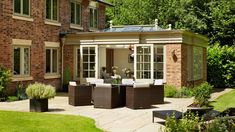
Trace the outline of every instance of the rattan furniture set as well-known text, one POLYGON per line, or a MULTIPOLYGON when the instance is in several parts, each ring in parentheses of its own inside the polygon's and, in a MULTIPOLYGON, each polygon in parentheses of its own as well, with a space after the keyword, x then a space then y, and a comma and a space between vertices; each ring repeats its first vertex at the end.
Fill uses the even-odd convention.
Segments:
POLYGON ((164 86, 162 85, 154 85, 144 84, 142 83, 130 85, 131 84, 112 84, 98 83, 98 84, 76 85, 69 85, 69 104, 75 106, 91 105, 93 104, 95 109, 96 108, 101 108, 110 109, 120 107, 125 107, 133 109, 144 109, 151 108, 151 105, 156 104, 160 104, 164 103, 164 86))

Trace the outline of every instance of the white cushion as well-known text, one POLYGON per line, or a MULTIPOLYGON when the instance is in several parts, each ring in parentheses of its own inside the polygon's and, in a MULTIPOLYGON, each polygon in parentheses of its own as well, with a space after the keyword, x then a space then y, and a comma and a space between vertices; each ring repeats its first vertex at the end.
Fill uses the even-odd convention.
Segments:
POLYGON ((112 87, 111 84, 104 84, 98 83, 97 85, 96 83, 96 88, 111 88, 112 87))
POLYGON ((149 88, 150 86, 150 84, 148 83, 134 83, 133 88, 149 88))
POLYGON ((154 80, 154 85, 163 85, 164 81, 163 79, 158 79, 160 80, 154 80))
POLYGON ((104 79, 100 79, 90 78, 86 78, 87 83, 93 84, 97 84, 104 83, 104 79))
POLYGON ((77 86, 76 82, 72 81, 70 81, 69 84, 71 86, 77 86))
POLYGON ((127 85, 133 85, 134 82, 133 79, 122 79, 122 84, 127 85))

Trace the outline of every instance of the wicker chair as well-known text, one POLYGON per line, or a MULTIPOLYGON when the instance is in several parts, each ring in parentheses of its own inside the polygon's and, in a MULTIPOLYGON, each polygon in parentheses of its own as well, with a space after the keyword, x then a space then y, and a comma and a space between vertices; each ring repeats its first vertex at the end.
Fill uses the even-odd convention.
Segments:
POLYGON ((164 102, 164 84, 163 86, 164 81, 162 80, 155 80, 154 83, 154 85, 151 85, 151 98, 152 104, 163 104, 164 102))
POLYGON ((94 108, 104 108, 109 109, 113 108, 118 107, 119 103, 119 97, 118 88, 117 86, 113 86, 113 88, 111 84, 96 84, 96 87, 95 85, 93 93, 94 101, 94 108))
POLYGON ((141 108, 143 109, 152 107, 151 106, 151 95, 150 91, 151 93, 150 85, 146 83, 136 83, 138 84, 134 84, 133 87, 126 87, 126 107, 133 109, 137 109, 141 108))
POLYGON ((91 100, 92 90, 92 86, 86 85, 75 85, 72 83, 70 83, 69 88, 69 104, 75 106, 91 105, 91 100))

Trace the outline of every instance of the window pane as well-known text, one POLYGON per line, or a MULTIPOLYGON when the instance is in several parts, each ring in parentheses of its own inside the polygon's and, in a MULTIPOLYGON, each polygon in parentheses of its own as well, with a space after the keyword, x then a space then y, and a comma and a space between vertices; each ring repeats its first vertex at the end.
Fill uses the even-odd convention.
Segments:
POLYGON ((53 20, 57 20, 57 18, 58 12, 57 14, 58 10, 58 5, 57 0, 53 0, 53 20))
POLYGON ((76 4, 72 3, 71 4, 71 23, 75 24, 75 6, 74 5, 76 4))
POLYGON ((29 59, 30 53, 29 52, 29 48, 24 48, 24 74, 27 75, 29 74, 29 62, 30 60, 29 61, 30 57, 29 59))
POLYGON ((20 57, 20 48, 16 47, 14 49, 14 75, 19 75, 20 73, 20 60, 21 62, 20 57))
POLYGON ((90 27, 94 27, 93 24, 93 9, 90 9, 90 27))
POLYGON ((90 62, 95 62, 95 55, 90 55, 90 62))
POLYGON ((25 15, 29 15, 29 7, 30 9, 29 4, 29 0, 23 0, 23 14, 25 15))
POLYGON ((51 69, 50 71, 51 67, 50 69, 51 63, 50 65, 51 59, 51 50, 50 49, 46 49, 46 73, 50 73, 51 69))
POLYGON ((46 0, 46 17, 47 19, 51 19, 51 3, 52 5, 51 0, 46 0))
POLYGON ((97 9, 94 9, 94 27, 97 28, 98 22, 98 14, 97 9))
POLYGON ((95 71, 90 71, 89 73, 89 77, 95 77, 95 71))
POLYGON ((92 47, 90 49, 90 54, 95 54, 95 49, 96 48, 92 47))
POLYGON ((20 1, 22 0, 14 0, 14 13, 21 13, 21 2, 20 1))
POLYGON ((58 65, 57 67, 58 62, 58 58, 57 49, 53 49, 53 57, 52 55, 53 59, 53 65, 52 63, 53 69, 53 73, 56 73, 57 71, 57 69, 58 65))
POLYGON ((81 16, 80 11, 80 4, 76 4, 76 24, 80 25, 80 14, 81 16))

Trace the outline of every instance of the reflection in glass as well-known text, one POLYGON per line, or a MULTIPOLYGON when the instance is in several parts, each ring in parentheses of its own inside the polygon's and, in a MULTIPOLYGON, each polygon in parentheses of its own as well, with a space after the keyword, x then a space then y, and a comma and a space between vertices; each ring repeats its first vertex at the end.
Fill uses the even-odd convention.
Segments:
POLYGON ((46 49, 46 73, 50 73, 50 69, 51 65, 50 62, 51 64, 51 50, 50 49, 46 49))
POLYGON ((29 15, 29 7, 30 9, 29 4, 29 0, 23 0, 23 14, 25 15, 29 15))
POLYGON ((19 75, 20 73, 20 60, 21 62, 20 57, 20 48, 19 47, 15 47, 14 50, 14 75, 19 75))
POLYGON ((25 75, 29 74, 29 48, 24 48, 24 73, 25 75))
POLYGON ((55 73, 56 73, 58 69, 57 70, 58 60, 57 55, 58 57, 57 49, 53 49, 53 57, 52 55, 53 59, 51 60, 53 60, 52 64, 53 62, 52 66, 53 66, 52 72, 55 73))

